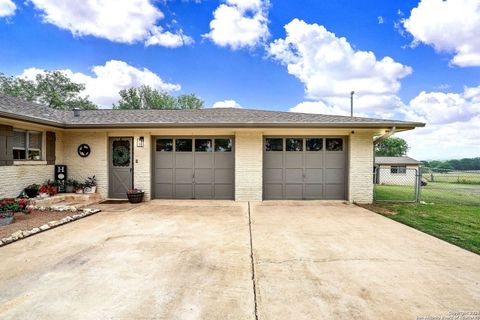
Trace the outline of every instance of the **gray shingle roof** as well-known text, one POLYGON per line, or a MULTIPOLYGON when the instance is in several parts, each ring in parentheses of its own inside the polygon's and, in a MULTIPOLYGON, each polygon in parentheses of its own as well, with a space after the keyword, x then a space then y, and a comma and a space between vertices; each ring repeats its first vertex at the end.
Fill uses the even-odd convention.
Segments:
POLYGON ((382 165, 411 165, 420 164, 421 162, 412 158, 406 156, 398 157, 380 157, 376 156, 375 159, 375 164, 382 165))
POLYGON ((50 124, 60 127, 137 127, 220 127, 340 127, 344 128, 365 127, 387 128, 395 126, 399 128, 412 128, 425 125, 421 123, 391 120, 318 114, 313 114, 245 109, 220 108, 215 110, 210 108, 195 110, 114 110, 110 109, 84 110, 80 111, 80 116, 75 117, 73 111, 65 111, 53 109, 39 104, 28 102, 13 97, 0 96, 0 116, 40 123, 50 124))

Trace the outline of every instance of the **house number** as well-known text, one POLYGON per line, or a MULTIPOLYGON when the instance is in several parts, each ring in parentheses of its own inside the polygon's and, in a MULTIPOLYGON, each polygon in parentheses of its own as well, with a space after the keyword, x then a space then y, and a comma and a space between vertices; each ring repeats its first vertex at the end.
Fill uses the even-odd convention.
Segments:
POLYGON ((89 156, 91 152, 90 146, 86 144, 81 144, 78 148, 77 150, 78 154, 80 157, 84 158, 89 156))

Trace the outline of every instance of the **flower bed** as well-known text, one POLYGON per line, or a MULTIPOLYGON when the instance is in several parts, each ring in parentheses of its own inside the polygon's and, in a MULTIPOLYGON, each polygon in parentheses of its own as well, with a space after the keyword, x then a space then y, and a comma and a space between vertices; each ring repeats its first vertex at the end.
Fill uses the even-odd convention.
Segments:
POLYGON ((49 229, 74 221, 101 211, 98 209, 77 209, 73 207, 57 208, 54 210, 49 210, 52 208, 44 207, 38 208, 34 207, 34 209, 30 214, 25 215, 21 213, 16 213, 14 223, 4 226, 0 226, 0 247, 49 229))

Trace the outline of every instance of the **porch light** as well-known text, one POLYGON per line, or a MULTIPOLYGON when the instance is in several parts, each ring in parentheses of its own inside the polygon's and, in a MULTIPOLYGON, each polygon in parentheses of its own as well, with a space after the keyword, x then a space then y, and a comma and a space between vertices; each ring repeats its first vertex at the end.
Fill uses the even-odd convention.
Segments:
POLYGON ((137 147, 144 147, 144 137, 142 136, 138 138, 137 141, 137 147))

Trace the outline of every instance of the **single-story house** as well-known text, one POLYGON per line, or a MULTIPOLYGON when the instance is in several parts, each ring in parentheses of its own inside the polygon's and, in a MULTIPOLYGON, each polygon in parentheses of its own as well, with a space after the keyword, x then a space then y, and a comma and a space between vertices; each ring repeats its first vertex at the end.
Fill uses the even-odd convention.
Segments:
POLYGON ((419 171, 420 161, 414 159, 406 156, 396 157, 380 157, 376 156, 375 161, 376 175, 375 179, 377 184, 404 185, 415 185, 419 171))
POLYGON ((108 109, 73 111, 64 111, 10 97, 0 96, 0 196, 15 196, 27 185, 53 178, 54 164, 67 165, 67 176, 80 180, 95 174, 98 182, 98 192, 105 198, 125 198, 126 189, 134 187, 145 190, 145 200, 163 198, 208 199, 233 199, 238 201, 272 199, 339 199, 367 203, 372 201, 374 137, 384 135, 393 130, 397 132, 414 129, 425 124, 410 122, 356 117, 240 109, 160 110, 114 110, 108 109))

